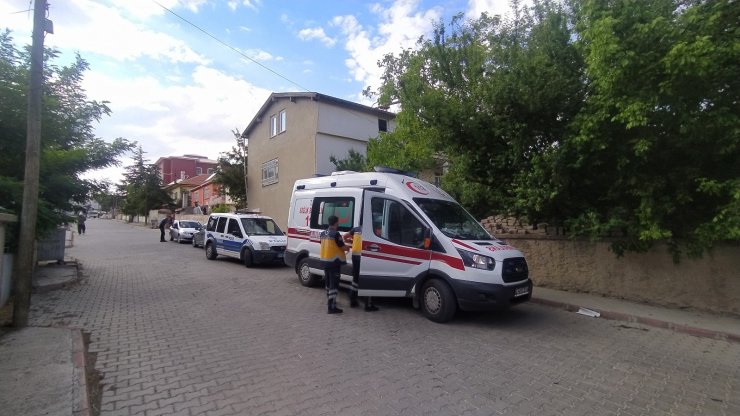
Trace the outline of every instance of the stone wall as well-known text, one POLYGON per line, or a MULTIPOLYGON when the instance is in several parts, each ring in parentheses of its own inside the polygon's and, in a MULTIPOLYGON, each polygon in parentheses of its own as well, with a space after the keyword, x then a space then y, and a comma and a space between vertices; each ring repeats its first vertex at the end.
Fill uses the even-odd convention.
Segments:
POLYGON ((543 232, 531 233, 506 234, 493 230, 495 235, 521 250, 526 256, 532 280, 536 286, 578 292, 583 292, 656 305, 724 313, 740 316, 740 246, 717 247, 700 259, 683 259, 676 265, 664 246, 659 246, 646 253, 628 253, 619 259, 611 250, 609 242, 593 242, 548 235, 543 232))

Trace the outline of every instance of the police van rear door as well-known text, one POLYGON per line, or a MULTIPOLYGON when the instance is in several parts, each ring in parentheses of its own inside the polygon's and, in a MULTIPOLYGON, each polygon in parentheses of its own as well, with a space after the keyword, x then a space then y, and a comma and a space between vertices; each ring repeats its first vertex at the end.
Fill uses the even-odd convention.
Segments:
POLYGON ((363 249, 360 269, 359 296, 370 296, 403 297, 409 294, 417 277, 427 271, 430 266, 431 251, 424 248, 425 231, 429 227, 402 200, 386 194, 366 190, 363 200, 363 249))

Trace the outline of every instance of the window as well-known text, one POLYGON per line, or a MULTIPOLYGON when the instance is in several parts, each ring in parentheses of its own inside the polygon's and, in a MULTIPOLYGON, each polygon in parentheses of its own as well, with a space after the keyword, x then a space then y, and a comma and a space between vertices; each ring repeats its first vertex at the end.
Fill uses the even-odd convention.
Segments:
POLYGON ((387 120, 382 119, 378 119, 378 130, 382 132, 387 132, 387 120))
POLYGON ((272 115, 270 118, 270 137, 273 137, 277 135, 278 131, 278 120, 276 115, 272 115))
POLYGON ((379 237, 400 245, 419 248, 422 248, 424 243, 424 226, 410 210, 397 201, 376 197, 371 200, 372 222, 373 232, 379 237))
POLYGON ((273 159, 273 160, 266 162, 262 164, 262 186, 267 186, 278 182, 278 159, 273 159))
POLYGON ((354 198, 348 197, 318 197, 313 199, 313 204, 311 210, 311 228, 320 228, 324 229, 328 228, 328 218, 333 215, 337 216, 339 220, 337 228, 341 231, 348 231, 353 227, 354 221, 353 219, 355 203, 354 198))
POLYGON ((223 233, 225 231, 226 227, 226 223, 228 219, 229 218, 224 217, 220 217, 219 216, 218 221, 216 228, 216 232, 221 233, 223 233))
POLYGON ((202 173, 202 167, 196 167, 196 175, 201 175, 202 173))
POLYGON ((285 132, 287 127, 286 124, 287 120, 286 119, 286 110, 282 110, 279 114, 279 125, 278 129, 280 133, 285 132))
POLYGON ((270 120, 270 137, 273 137, 280 133, 285 132, 287 128, 287 119, 286 110, 284 109, 279 112, 279 115, 271 115, 270 120))
POLYGON ((206 226, 206 230, 209 231, 215 231, 217 226, 218 221, 218 217, 215 217, 211 216, 208 221, 206 226))
POLYGON ((180 171, 180 179, 184 180, 185 178, 186 180, 186 172, 184 171, 180 171))
POLYGON ((193 199, 195 202, 199 202, 200 201, 199 197, 199 193, 198 191, 194 191, 193 194, 193 199))
POLYGON ((227 234, 232 235, 236 237, 243 237, 243 236, 240 229, 238 220, 231 218, 233 219, 229 219, 227 231, 227 234))
POLYGON ((205 189, 204 187, 204 199, 206 199, 207 200, 210 196, 210 188, 206 187, 205 189))

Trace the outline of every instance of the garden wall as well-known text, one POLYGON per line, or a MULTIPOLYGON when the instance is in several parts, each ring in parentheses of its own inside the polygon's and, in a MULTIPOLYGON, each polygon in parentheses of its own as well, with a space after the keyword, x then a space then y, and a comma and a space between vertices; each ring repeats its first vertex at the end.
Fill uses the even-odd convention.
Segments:
POLYGON ((699 259, 682 258, 679 264, 675 264, 665 246, 658 246, 646 253, 628 253, 619 258, 610 250, 610 243, 573 240, 558 236, 518 234, 498 234, 497 236, 521 250, 526 256, 532 280, 536 286, 578 292, 583 292, 656 305, 681 308, 691 308, 719 313, 726 313, 740 316, 740 246, 719 246, 699 259))

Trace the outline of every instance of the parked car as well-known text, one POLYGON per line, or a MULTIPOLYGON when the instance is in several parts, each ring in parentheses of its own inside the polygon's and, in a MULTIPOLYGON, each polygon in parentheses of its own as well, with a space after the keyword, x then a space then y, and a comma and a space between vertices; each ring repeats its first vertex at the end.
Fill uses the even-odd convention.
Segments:
POLYGON ((205 228, 202 228, 193 234, 192 243, 193 247, 199 248, 200 247, 204 247, 205 237, 205 228))
POLYGON ((246 267, 250 267, 254 264, 267 263, 285 264, 283 260, 287 241, 285 234, 269 216, 250 214, 215 213, 210 215, 209 219, 205 227, 205 251, 207 259, 214 260, 220 255, 239 259, 246 267))
POLYGON ((192 241, 194 233, 203 228, 199 222, 190 220, 175 220, 170 229, 170 241, 175 241, 178 243, 192 241))

